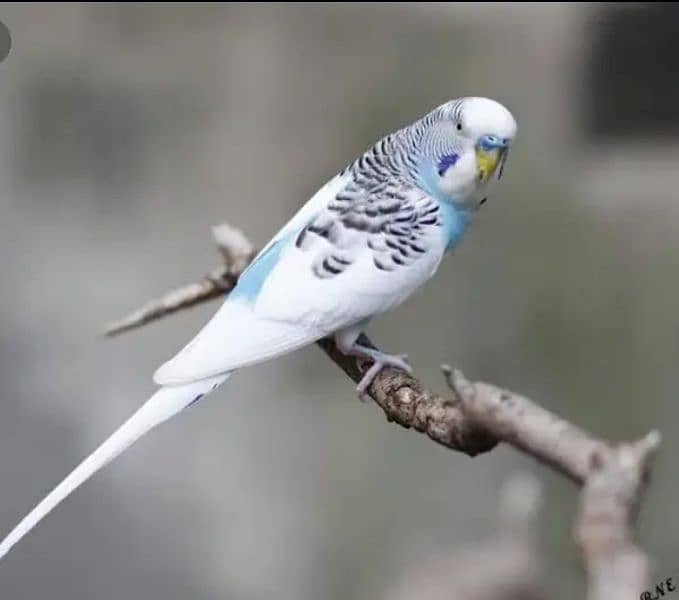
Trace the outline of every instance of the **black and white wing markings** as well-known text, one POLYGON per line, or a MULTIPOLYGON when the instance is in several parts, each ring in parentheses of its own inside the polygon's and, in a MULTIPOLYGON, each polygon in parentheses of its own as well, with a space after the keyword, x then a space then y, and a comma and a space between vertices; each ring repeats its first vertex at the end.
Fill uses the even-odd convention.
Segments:
POLYGON ((301 231, 295 242, 297 247, 304 250, 324 244, 323 250, 314 261, 312 266, 313 274, 322 279, 332 278, 346 271, 356 259, 358 251, 368 248, 372 253, 373 264, 379 271, 392 271, 415 262, 427 252, 430 243, 429 235, 432 227, 441 226, 441 221, 438 206, 435 200, 413 187, 406 187, 401 183, 376 183, 368 192, 353 182, 337 194, 322 213, 301 231))
POLYGON ((373 263, 381 271, 392 271, 404 266, 410 265, 425 255, 430 248, 431 244, 430 232, 432 227, 439 227, 441 223, 438 205, 435 200, 422 193, 413 194, 412 189, 410 194, 404 199, 398 211, 394 212, 384 223, 379 233, 369 238, 367 242, 368 246, 373 252, 373 263))

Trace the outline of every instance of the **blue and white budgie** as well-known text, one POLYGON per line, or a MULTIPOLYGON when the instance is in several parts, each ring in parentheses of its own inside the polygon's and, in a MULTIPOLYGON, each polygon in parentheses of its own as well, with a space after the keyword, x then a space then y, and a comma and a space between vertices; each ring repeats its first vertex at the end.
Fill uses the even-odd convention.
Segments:
POLYGON ((491 180, 499 177, 517 126, 512 114, 498 102, 477 96, 449 101, 409 126, 383 138, 319 190, 258 254, 213 318, 184 349, 158 369, 153 378, 161 387, 139 410, 32 510, 0 544, 0 557, 4 555, 66 496, 148 431, 188 407, 226 381, 234 371, 288 353, 331 335, 343 353, 372 360, 373 364, 357 387, 362 395, 376 374, 386 365, 410 371, 405 359, 360 346, 356 341, 370 319, 398 305, 434 275, 446 251, 456 245, 485 200, 491 180))

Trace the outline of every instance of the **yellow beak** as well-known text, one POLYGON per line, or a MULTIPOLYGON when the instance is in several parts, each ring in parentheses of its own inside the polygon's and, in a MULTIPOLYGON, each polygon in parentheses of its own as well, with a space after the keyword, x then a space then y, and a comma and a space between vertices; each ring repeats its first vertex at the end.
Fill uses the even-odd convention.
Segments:
POLYGON ((476 158, 479 182, 486 183, 494 174, 498 166, 503 158, 506 151, 500 148, 495 148, 487 150, 477 146, 476 151, 476 158))

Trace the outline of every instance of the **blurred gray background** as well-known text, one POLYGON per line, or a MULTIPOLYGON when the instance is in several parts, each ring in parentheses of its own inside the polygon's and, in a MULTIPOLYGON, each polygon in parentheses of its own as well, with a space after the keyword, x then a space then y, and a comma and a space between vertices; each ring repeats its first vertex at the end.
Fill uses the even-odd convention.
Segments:
MULTIPOLYGON (((450 361, 472 378, 489 380, 522 392, 598 434, 614 439, 636 438, 657 425, 666 437, 640 521, 640 539, 654 558, 659 578, 677 574, 679 566, 679 474, 675 457, 679 451, 679 203, 678 13, 672 4, 416 4, 389 5, 2 5, 0 18, 12 32, 13 49, 0 68, 0 282, 0 529, 5 532, 152 392, 151 372, 181 347, 217 308, 216 302, 110 341, 97 336, 103 323, 176 285, 195 279, 218 263, 209 228, 225 219, 240 226, 260 245, 322 184, 375 140, 455 96, 485 94, 506 103, 519 121, 519 136, 502 185, 483 210, 469 236, 423 292, 370 329, 373 339, 386 349, 408 352, 421 379, 444 392, 439 364, 450 361)), ((383 598, 420 566, 494 534, 498 489, 516 469, 533 471, 547 488, 540 537, 550 598, 571 600, 583 594, 578 558, 570 537, 576 492, 572 485, 506 447, 472 460, 386 422, 381 410, 357 402, 351 383, 314 347, 240 374, 196 409, 154 432, 77 492, 23 541, 0 566, 0 596, 3 600, 152 599, 302 600, 383 598)))

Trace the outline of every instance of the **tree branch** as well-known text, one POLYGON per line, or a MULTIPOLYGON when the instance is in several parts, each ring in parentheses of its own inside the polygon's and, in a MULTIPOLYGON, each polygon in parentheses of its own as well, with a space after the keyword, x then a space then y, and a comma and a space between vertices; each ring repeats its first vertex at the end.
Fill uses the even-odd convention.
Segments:
POLYGON ((590 457, 590 470, 580 497, 580 504, 575 527, 575 537, 581 551, 588 579, 589 600, 641 597, 643 590, 649 587, 649 561, 646 555, 635 543, 633 537, 633 526, 641 500, 641 496, 648 480, 649 459, 660 443, 660 434, 656 430, 635 443, 623 444, 615 448, 594 452, 590 457))
POLYGON ((255 255, 254 247, 241 231, 224 223, 212 228, 213 238, 224 260, 224 265, 217 268, 197 282, 182 287, 167 293, 160 298, 152 300, 130 314, 106 325, 103 334, 110 337, 142 326, 169 315, 228 294, 235 286, 239 276, 255 255))
MULTIPOLYGON (((634 543, 632 531, 639 504, 648 478, 650 459, 660 442, 660 434, 655 431, 636 442, 615 446, 590 434, 539 406, 527 398, 487 383, 470 383, 461 373, 444 366, 443 371, 454 397, 446 398, 429 390, 415 377, 393 369, 385 369, 375 378, 367 392, 382 409, 389 420, 424 433, 437 443, 472 456, 491 450, 499 442, 504 442, 561 473, 582 487, 575 533, 588 577, 588 600, 631 600, 639 598, 650 582, 648 559, 634 543)), ((213 235, 226 264, 196 283, 185 286, 147 304, 130 315, 107 326, 105 334, 111 336, 139 327, 173 313, 227 294, 233 289, 239 276, 255 255, 252 245, 239 230, 225 224, 213 229, 213 235)), ((359 381, 367 365, 361 360, 343 355, 331 339, 322 339, 317 344, 355 383, 359 381)), ((372 346, 369 338, 362 336, 361 343, 372 346)))
POLYGON ((449 385, 459 398, 465 415, 492 435, 555 469, 582 486, 579 511, 574 532, 587 571, 589 600, 637 599, 650 583, 648 559, 634 543, 632 531, 638 508, 648 477, 651 456, 660 444, 661 438, 659 431, 652 431, 639 441, 613 446, 594 437, 522 396, 486 383, 469 383, 459 371, 452 373, 449 367, 443 367, 449 385))

